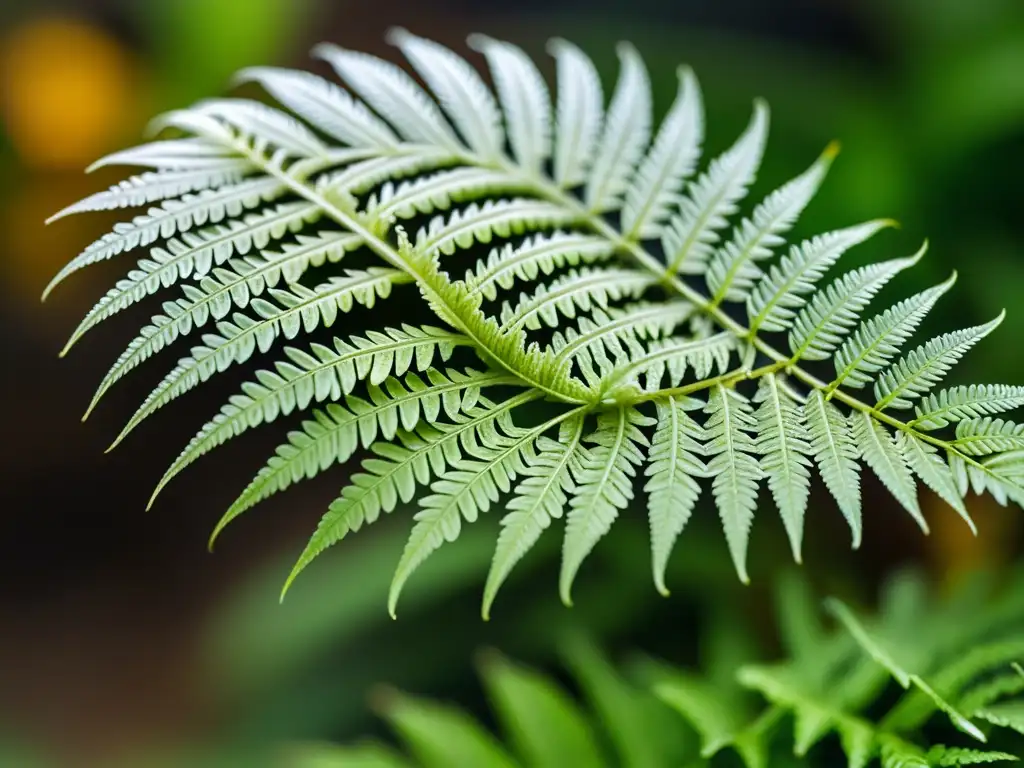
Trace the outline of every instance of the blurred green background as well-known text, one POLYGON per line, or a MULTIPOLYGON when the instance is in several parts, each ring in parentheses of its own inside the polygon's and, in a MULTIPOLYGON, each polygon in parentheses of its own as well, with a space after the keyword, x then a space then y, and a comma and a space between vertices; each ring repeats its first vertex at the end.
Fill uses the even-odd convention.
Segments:
MULTIPOLYGON (((632 40, 648 60, 659 112, 667 109, 681 61, 695 67, 707 100, 710 155, 724 149, 743 128, 754 96, 765 96, 773 107, 773 132, 754 197, 804 168, 832 138, 844 146, 826 186, 799 227, 798 236, 885 215, 903 224, 850 260, 909 254, 928 236, 932 246, 925 263, 892 289, 903 296, 959 270, 960 284, 930 320, 933 332, 983 322, 1007 307, 1010 315, 994 339, 973 353, 958 375, 972 382, 1022 382, 1019 347, 1024 328, 1024 12, 1022 0, 629 0, 518 0, 514 3, 447 0, 103 0, 11 2, 0 8, 0 401, 3 421, 0 451, 0 766, 274 765, 274 744, 293 739, 347 740, 378 728, 366 708, 367 691, 379 681, 480 706, 472 653, 487 645, 541 666, 551 660, 555 639, 572 624, 582 625, 614 653, 637 646, 684 663, 698 659, 695 629, 711 603, 739 605, 763 633, 763 590, 788 557, 781 526, 766 507, 754 527, 752 588, 737 585, 712 511, 704 506, 676 549, 668 599, 659 598, 650 583, 644 516, 622 520, 582 574, 574 610, 557 603, 551 536, 510 580, 489 624, 479 620, 478 599, 496 531, 496 515, 466 530, 462 540, 424 567, 393 623, 384 612, 386 585, 408 529, 402 511, 322 557, 278 607, 277 592, 290 564, 347 473, 335 472, 270 500, 224 536, 215 556, 204 550, 208 530, 288 429, 282 424, 260 430, 199 464, 168 490, 152 513, 141 513, 150 489, 168 461, 239 384, 230 374, 184 398, 111 455, 102 451, 171 360, 145 365, 84 424, 78 419, 106 367, 156 306, 153 301, 86 338, 64 362, 55 356, 78 319, 127 267, 121 258, 83 271, 43 307, 37 297, 53 273, 116 220, 102 214, 72 218, 44 229, 42 220, 65 205, 118 180, 118 170, 85 176, 81 169, 109 150, 136 143, 148 116, 222 91, 233 70, 256 63, 322 69, 304 53, 321 39, 395 58, 382 39, 388 26, 400 25, 461 50, 466 34, 476 30, 518 43, 552 70, 543 52, 547 37, 566 36, 590 52, 610 85, 616 40, 632 40)), ((934 531, 928 539, 870 482, 863 549, 851 554, 843 522, 830 503, 811 504, 805 566, 821 588, 869 596, 876 582, 898 564, 924 564, 944 583, 981 564, 998 567, 1021 553, 1021 514, 975 497, 969 504, 982 532, 977 539, 930 495, 925 500, 934 531)))

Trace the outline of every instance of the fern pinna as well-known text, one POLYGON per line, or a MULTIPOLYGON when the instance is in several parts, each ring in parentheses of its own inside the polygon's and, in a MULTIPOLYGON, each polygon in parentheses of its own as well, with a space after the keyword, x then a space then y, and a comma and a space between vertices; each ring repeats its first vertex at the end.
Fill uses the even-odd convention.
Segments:
POLYGON ((469 62, 436 43, 397 29, 389 36, 433 95, 395 64, 327 44, 316 49, 351 89, 310 74, 271 68, 246 69, 238 81, 256 81, 289 111, 246 99, 216 99, 158 117, 153 128, 184 134, 113 154, 96 164, 138 166, 143 171, 58 213, 151 206, 90 246, 61 271, 47 290, 82 267, 144 246, 149 253, 101 299, 72 335, 69 346, 97 324, 160 289, 178 290, 117 359, 89 407, 131 370, 184 336, 195 344, 148 396, 115 443, 163 406, 228 368, 272 349, 279 359, 260 371, 193 437, 161 481, 160 488, 199 457, 253 427, 319 405, 257 475, 216 528, 280 490, 367 450, 370 455, 327 512, 287 582, 329 545, 416 497, 420 506, 388 600, 392 613, 404 582, 424 559, 494 505, 506 508, 484 602, 485 616, 503 580, 553 520, 565 516, 561 595, 567 603, 578 568, 642 485, 650 519, 654 581, 663 592, 665 563, 708 480, 739 577, 747 581, 746 555, 759 489, 768 485, 798 559, 812 472, 819 472, 859 543, 861 538, 860 467, 865 463, 925 530, 915 483, 920 479, 969 521, 963 499, 969 490, 1024 501, 1024 429, 998 416, 1024 403, 1024 387, 986 384, 937 389, 945 374, 1001 320, 937 336, 905 352, 915 330, 956 277, 867 317, 871 297, 925 252, 829 276, 841 256, 891 223, 871 220, 784 247, 786 234, 815 194, 837 152, 833 147, 737 220, 737 214, 760 164, 768 130, 768 108, 757 101, 749 125, 732 147, 698 171, 704 132, 701 92, 691 70, 680 68, 677 99, 655 131, 647 71, 633 47, 620 45, 621 73, 607 106, 591 59, 567 41, 551 42, 558 88, 554 104, 534 62, 512 44, 477 35, 468 42, 489 64, 494 91, 469 62), (410 301, 418 292, 434 323, 383 325, 323 342, 312 337, 354 307, 410 301))

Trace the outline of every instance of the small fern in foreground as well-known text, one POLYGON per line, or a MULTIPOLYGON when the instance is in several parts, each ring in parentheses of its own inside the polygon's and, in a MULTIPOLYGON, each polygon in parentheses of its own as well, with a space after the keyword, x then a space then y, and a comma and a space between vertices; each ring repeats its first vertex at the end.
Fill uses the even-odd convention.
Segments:
POLYGON ((446 768, 485 768, 521 765, 563 767, 719 765, 718 754, 734 750, 746 768, 797 766, 921 768, 1019 761, 1005 750, 1019 747, 1024 729, 1024 676, 1024 581, 1020 578, 996 595, 979 581, 944 601, 935 600, 916 576, 903 574, 887 587, 879 616, 863 619, 837 600, 827 603, 839 625, 826 629, 803 581, 781 580, 777 610, 787 660, 770 666, 735 660, 722 650, 736 644, 737 626, 710 620, 710 661, 699 675, 646 658, 633 667, 632 682, 621 676, 588 644, 578 640, 565 644, 563 655, 588 706, 586 710, 545 676, 491 655, 480 668, 497 719, 502 741, 454 707, 386 691, 376 697, 377 706, 413 758, 376 743, 351 748, 309 747, 294 750, 293 768, 347 768, 356 766, 446 768))
POLYGON ((568 604, 577 570, 642 486, 650 519, 654 582, 663 593, 666 561, 706 485, 716 503, 737 573, 746 582, 746 555, 760 487, 768 487, 799 560, 812 473, 819 473, 851 528, 854 547, 861 541, 861 466, 866 465, 926 531, 917 498, 920 480, 969 521, 963 500, 969 490, 1024 502, 1024 430, 1001 415, 1024 404, 1024 386, 976 385, 938 388, 945 375, 1003 318, 911 345, 912 335, 956 277, 872 315, 866 307, 881 288, 925 253, 861 267, 827 279, 844 253, 891 224, 883 219, 851 226, 786 246, 785 238, 825 177, 836 151, 832 145, 804 172, 737 216, 763 157, 769 117, 761 101, 736 144, 698 171, 704 134, 702 95, 692 72, 680 68, 678 96, 660 127, 654 127, 648 75, 636 50, 620 46, 621 74, 607 105, 591 59, 566 41, 552 41, 558 87, 554 102, 535 64, 514 45, 478 35, 469 43, 489 64, 494 92, 470 63, 436 43, 397 29, 390 37, 432 93, 392 63, 325 44, 316 49, 352 90, 307 73, 268 68, 246 69, 238 80, 258 83, 288 111, 245 99, 214 99, 158 118, 153 127, 185 134, 110 155, 96 165, 132 165, 144 171, 59 213, 150 206, 72 259, 47 290, 83 267, 141 247, 149 252, 103 297, 72 335, 69 346, 103 321, 159 290, 179 291, 125 349, 102 382, 90 408, 127 373, 184 337, 196 340, 130 419, 116 444, 149 416, 214 376, 261 353, 277 354, 189 442, 159 484, 158 490, 195 460, 253 427, 317 405, 226 513, 217 530, 259 501, 359 454, 369 456, 327 512, 288 581, 328 546, 408 501, 420 506, 388 600, 392 614, 403 583, 428 556, 493 507, 506 512, 485 594, 484 615, 513 567, 556 518, 566 517, 561 595, 568 604), (431 323, 367 327, 323 339, 358 304, 374 319, 413 302, 431 315, 431 323))

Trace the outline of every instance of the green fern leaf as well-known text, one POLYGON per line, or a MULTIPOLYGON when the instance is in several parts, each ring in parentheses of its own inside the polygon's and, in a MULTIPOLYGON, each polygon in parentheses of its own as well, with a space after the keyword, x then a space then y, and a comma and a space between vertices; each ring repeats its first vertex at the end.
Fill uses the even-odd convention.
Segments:
POLYGON ((761 467, 768 479, 768 484, 780 513, 789 539, 794 559, 800 563, 804 521, 810 487, 809 456, 815 455, 806 437, 807 431, 802 410, 781 387, 775 375, 769 374, 762 379, 755 401, 761 404, 755 415, 757 426, 756 448, 761 457, 761 467))
POLYGON ((445 374, 429 367, 425 371, 429 384, 413 373, 407 374, 403 382, 393 377, 386 379, 382 387, 372 384, 368 386, 369 401, 350 395, 345 396, 346 408, 334 403, 327 405, 326 412, 314 411, 314 421, 303 422, 302 429, 289 434, 287 443, 278 448, 275 454, 220 519, 210 538, 210 546, 225 527, 239 515, 270 496, 303 479, 310 479, 335 464, 347 461, 359 447, 369 448, 381 434, 384 440, 393 440, 399 429, 410 433, 423 421, 435 423, 442 410, 451 420, 475 407, 482 388, 515 383, 507 374, 449 371, 445 374))
POLYGON ((886 487, 915 520, 924 532, 928 532, 928 526, 922 515, 917 497, 917 490, 906 459, 891 433, 869 415, 862 413, 851 416, 852 435, 864 460, 886 487))
POLYGON ((946 389, 934 394, 926 395, 915 408, 916 418, 908 424, 920 430, 931 430, 940 429, 963 419, 979 418, 1017 408, 1024 404, 1024 388, 1005 385, 970 385, 946 389))
POLYGON ((960 452, 974 456, 982 456, 1004 451, 1021 450, 1024 446, 1024 426, 998 418, 985 417, 978 419, 967 419, 959 422, 956 432, 956 438, 953 444, 960 452))
POLYGON ((545 432, 575 413, 570 411, 531 429, 516 427, 507 416, 481 425, 471 434, 476 440, 463 438, 462 446, 471 457, 449 461, 450 468, 430 486, 432 493, 420 499, 421 511, 414 516, 415 523, 394 575, 389 593, 388 611, 394 617, 397 600, 408 577, 423 561, 446 541, 454 541, 460 533, 462 519, 471 524, 504 494, 511 490, 512 483, 536 458, 535 441, 545 432))
POLYGON ((750 530, 756 506, 758 482, 764 475, 756 457, 757 447, 752 433, 758 428, 750 403, 736 391, 717 385, 712 391, 706 408, 709 418, 704 426, 706 437, 704 452, 710 459, 707 464, 709 473, 714 478, 712 488, 736 571, 742 581, 747 584, 746 556, 750 530))
POLYGON ((919 397, 940 381, 956 362, 979 341, 986 336, 1001 323, 1005 313, 993 320, 986 324, 942 335, 933 339, 909 353, 886 372, 875 384, 874 393, 877 400, 876 409, 881 410, 890 406, 897 408, 911 408, 910 399, 919 397))
POLYGON ((897 447, 906 459, 908 465, 923 482, 959 513, 971 529, 976 534, 976 528, 966 508, 954 477, 946 462, 939 457, 936 448, 912 433, 900 432, 897 435, 897 447))
POLYGON ((699 496, 701 489, 695 478, 705 476, 708 470, 697 456, 703 451, 701 429, 685 412, 702 407, 702 402, 682 397, 670 397, 656 402, 658 409, 657 429, 652 439, 644 474, 649 478, 644 488, 648 495, 648 510, 651 538, 653 576, 656 588, 664 595, 669 594, 664 579, 668 560, 676 540, 688 521, 699 496))
POLYGON ((861 496, 859 467, 857 463, 859 452, 848 423, 836 407, 826 400, 820 392, 812 392, 804 407, 804 411, 812 450, 822 478, 850 526, 854 548, 859 548, 862 537, 861 496))
POLYGON ((516 768, 516 762, 503 750, 494 737, 466 713, 456 708, 424 701, 386 689, 376 692, 375 705, 379 713, 389 721, 423 768, 472 768, 478 766, 492 768, 516 768))
POLYGON ((620 511, 625 508, 633 497, 632 479, 644 458, 637 446, 648 446, 648 440, 637 427, 651 424, 651 420, 633 409, 619 408, 599 416, 597 430, 586 437, 586 442, 594 444, 580 456, 575 478, 575 492, 570 502, 564 539, 559 587, 561 599, 567 605, 571 605, 571 587, 578 570, 595 545, 608 531, 620 511))
POLYGON ((606 763, 593 728, 579 708, 553 681, 542 675, 514 664, 492 653, 481 664, 482 676, 495 709, 522 763, 539 768, 558 768, 569 765, 585 768, 602 768, 606 763))
POLYGON ((584 418, 574 416, 561 424, 558 441, 541 436, 537 442, 538 454, 523 469, 524 478, 515 489, 507 507, 508 512, 501 520, 501 528, 484 591, 482 614, 485 620, 489 619, 490 609, 499 590, 513 568, 532 547, 552 521, 561 517, 567 500, 566 494, 574 490, 573 475, 579 471, 580 456, 577 450, 583 434, 584 418))
POLYGON ((400 445, 389 442, 378 442, 370 447, 378 458, 366 459, 362 465, 366 473, 356 473, 324 516, 290 573, 282 590, 282 598, 296 578, 319 554, 342 539, 346 534, 376 521, 381 511, 391 512, 399 502, 408 503, 412 498, 417 486, 428 485, 432 476, 441 476, 445 469, 461 457, 460 441, 466 440, 478 430, 489 427, 493 431, 493 423, 505 417, 512 409, 538 397, 533 392, 527 392, 495 405, 481 396, 478 405, 453 419, 454 424, 423 425, 415 432, 398 432, 400 445))
POLYGON ((789 252, 768 269, 765 277, 754 285, 747 299, 747 312, 751 333, 759 331, 779 332, 788 330, 798 310, 806 303, 805 296, 813 291, 817 283, 847 250, 867 240, 883 228, 894 224, 887 220, 878 220, 817 236, 791 247, 789 252))
POLYGON ((729 216, 736 212, 737 205, 754 179, 762 157, 768 126, 768 109, 765 103, 757 101, 751 122, 744 133, 730 149, 711 163, 708 170, 688 185, 686 195, 680 203, 680 212, 671 219, 662 239, 662 246, 668 262, 668 273, 699 274, 703 272, 719 238, 719 231, 727 225, 729 216))
POLYGON ((844 343, 836 353, 834 360, 837 377, 830 385, 833 389, 844 384, 851 387, 862 387, 870 383, 874 375, 884 367, 896 354, 941 296, 956 282, 955 272, 946 282, 898 303, 881 314, 863 323, 844 343))

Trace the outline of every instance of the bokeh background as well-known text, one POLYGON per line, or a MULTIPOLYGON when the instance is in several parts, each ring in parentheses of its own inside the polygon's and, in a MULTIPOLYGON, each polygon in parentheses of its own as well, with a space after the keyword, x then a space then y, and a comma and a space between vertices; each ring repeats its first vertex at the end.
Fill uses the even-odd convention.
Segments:
MULTIPOLYGON (((105 369, 155 308, 151 300, 91 333, 62 361, 56 354, 82 314, 128 268, 123 257, 80 272, 43 306, 37 298, 51 275, 115 221, 102 214, 73 217, 44 228, 43 219, 65 205, 118 180, 118 170, 85 176, 82 169, 105 152, 136 143, 149 116, 222 91, 232 71, 252 63, 318 68, 304 53, 321 39, 391 57, 384 31, 397 24, 461 50, 469 31, 513 40, 545 63, 544 40, 555 35, 573 39, 593 56, 608 83, 615 73, 614 42, 628 38, 642 50, 652 75, 658 111, 668 109, 678 62, 694 66, 706 96, 711 154, 725 148, 744 126, 754 96, 766 96, 773 108, 773 137, 754 197, 803 169, 833 137, 844 146, 826 186, 799 227, 798 236, 883 215, 897 218, 903 228, 881 236, 854 259, 907 254, 927 236, 933 245, 925 262, 894 289, 904 295, 960 271, 960 282, 925 329, 938 332, 987 320, 1005 306, 1011 313, 996 336, 971 354, 958 380, 1020 383, 1024 378, 1020 346, 1024 333, 1024 7, 1021 0, 531 0, 486 2, 450 0, 7 0, 0 9, 0 668, 0 766, 273 765, 273 745, 293 739, 347 740, 378 728, 365 704, 370 687, 382 681, 479 706, 482 698, 473 677, 473 653, 486 645, 544 666, 559 632, 576 622, 614 651, 638 646, 680 661, 693 661, 700 621, 715 604, 743 605, 752 632, 763 631, 762 587, 788 560, 780 523, 766 506, 754 527, 753 588, 737 586, 711 509, 703 506, 674 556, 669 600, 651 587, 642 514, 626 515, 583 573, 574 610, 561 608, 554 589, 555 536, 525 561, 506 588, 490 624, 479 621, 478 600, 495 533, 496 515, 466 530, 463 540, 429 562, 409 588, 397 623, 384 610, 386 585, 409 527, 403 512, 338 546, 307 572, 279 607, 278 585, 347 471, 337 471, 268 501, 229 530, 212 556, 204 548, 210 527, 284 435, 285 424, 263 428, 195 465, 143 514, 150 488, 184 443, 238 385, 237 378, 206 385, 160 413, 110 455, 102 450, 173 360, 160 356, 120 385, 85 424, 78 420, 105 369)), ((934 531, 928 539, 870 482, 863 549, 851 554, 841 518, 820 495, 812 499, 805 566, 819 584, 865 596, 894 567, 916 563, 944 583, 979 565, 998 568, 1021 553, 1021 514, 979 498, 969 503, 983 533, 976 539, 929 495, 925 500, 934 531)))

